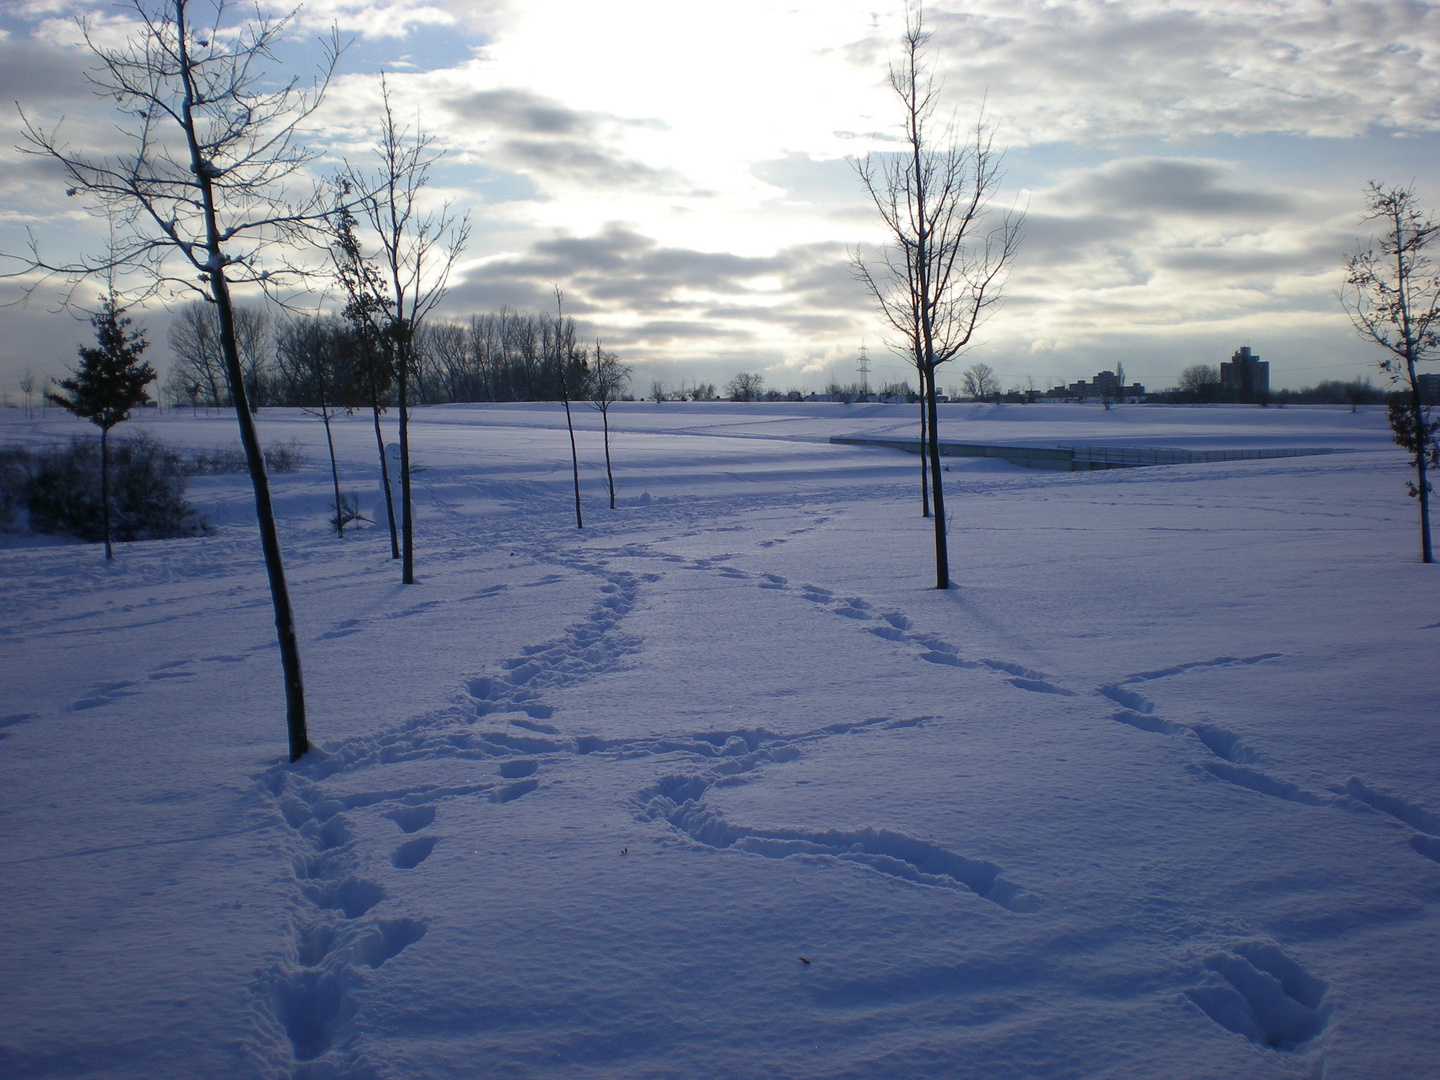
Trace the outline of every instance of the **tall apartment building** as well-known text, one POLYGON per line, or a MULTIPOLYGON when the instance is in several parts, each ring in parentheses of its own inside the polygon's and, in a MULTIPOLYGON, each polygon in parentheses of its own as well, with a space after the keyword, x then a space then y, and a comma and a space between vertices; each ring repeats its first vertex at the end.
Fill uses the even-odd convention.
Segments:
POLYGON ((1246 346, 1242 346, 1232 357, 1229 363, 1221 363, 1220 368, 1220 382, 1225 395, 1243 401, 1254 400, 1269 393, 1268 362, 1264 362, 1246 346))

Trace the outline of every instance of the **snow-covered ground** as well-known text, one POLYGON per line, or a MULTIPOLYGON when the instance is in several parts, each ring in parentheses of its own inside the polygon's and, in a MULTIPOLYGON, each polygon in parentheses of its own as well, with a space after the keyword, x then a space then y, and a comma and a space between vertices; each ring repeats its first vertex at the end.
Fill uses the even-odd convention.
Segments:
MULTIPOLYGON (((328 473, 319 421, 285 410, 261 412, 262 438, 305 442, 310 464, 273 480, 303 648, 315 753, 287 765, 277 651, 245 476, 198 478, 190 494, 221 530, 205 539, 122 545, 108 566, 95 545, 12 545, 0 551, 0 866, 0 1075, 8 1077, 1422 1077, 1436 1074, 1440 1025, 1440 576, 1418 563, 1415 509, 1381 409, 947 406, 941 434, 956 441, 1190 447, 1328 446, 1353 452, 1317 457, 1068 474, 953 458, 946 476, 954 590, 937 593, 915 457, 826 443, 831 434, 914 434, 908 406, 621 404, 612 415, 619 510, 607 510, 596 413, 577 408, 586 528, 575 529, 563 412, 556 406, 454 406, 415 414, 418 585, 402 587, 383 529, 326 535, 328 473)), ((378 473, 367 419, 340 424, 342 482, 373 512, 378 473)), ((233 419, 166 414, 123 426, 187 447, 234 443, 233 419)), ((47 441, 84 429, 53 413, 30 422, 9 409, 0 441, 47 441)))

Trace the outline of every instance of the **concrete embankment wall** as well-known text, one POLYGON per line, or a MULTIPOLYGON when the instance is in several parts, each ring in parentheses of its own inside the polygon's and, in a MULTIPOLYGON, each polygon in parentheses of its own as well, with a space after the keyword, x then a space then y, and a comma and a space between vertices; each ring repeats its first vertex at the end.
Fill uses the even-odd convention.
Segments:
MULTIPOLYGON (((1197 451, 1169 448, 1085 446, 1055 447, 1010 446, 942 441, 939 448, 942 456, 997 458, 1023 467, 1064 471, 1084 471, 1165 465, 1307 456, 1340 452, 1333 448, 1296 448, 1232 449, 1197 451)), ((833 436, 828 440, 833 444, 880 447, 919 454, 921 447, 920 439, 897 439, 833 436)))

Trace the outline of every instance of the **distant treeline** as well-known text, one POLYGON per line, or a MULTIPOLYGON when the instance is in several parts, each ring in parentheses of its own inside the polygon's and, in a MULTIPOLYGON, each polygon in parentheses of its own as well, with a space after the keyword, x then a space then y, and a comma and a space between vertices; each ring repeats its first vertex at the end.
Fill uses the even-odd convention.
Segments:
POLYGON ((1146 395, 1146 402, 1180 404, 1207 403, 1240 403, 1283 406, 1287 404, 1322 404, 1360 406, 1386 403, 1391 391, 1373 384, 1367 376, 1347 381, 1327 380, 1298 390, 1280 389, 1254 395, 1243 395, 1222 386, 1217 377, 1212 381, 1186 385, 1183 380, 1181 387, 1146 395))
MULTIPOLYGON (((592 346, 578 343, 573 320, 502 309, 496 313, 477 314, 464 322, 430 322, 416 334, 409 391, 411 404, 424 405, 458 402, 558 401, 566 394, 575 401, 589 397, 592 362, 599 343, 592 346)), ((276 317, 261 309, 237 308, 236 331, 248 396, 255 407, 369 404, 361 385, 366 351, 347 322, 331 316, 276 317)), ((168 335, 176 361, 163 386, 169 404, 211 407, 230 405, 214 311, 198 302, 182 308, 168 335)), ((393 406, 395 390, 387 384, 381 404, 393 406)))

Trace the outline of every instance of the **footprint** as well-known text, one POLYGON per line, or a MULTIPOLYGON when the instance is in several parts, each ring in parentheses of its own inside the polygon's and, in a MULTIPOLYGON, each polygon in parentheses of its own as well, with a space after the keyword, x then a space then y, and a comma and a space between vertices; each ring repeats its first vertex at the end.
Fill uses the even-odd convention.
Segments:
POLYGON ((1358 778, 1351 777, 1342 788, 1331 789, 1339 793, 1347 795, 1412 827, 1431 834, 1440 834, 1440 815, 1395 796, 1372 789, 1358 778))
POLYGON ((1284 1052, 1293 1052, 1319 1036, 1327 1026, 1331 1010, 1323 1001, 1329 986, 1311 975, 1276 945, 1252 941, 1239 946, 1232 952, 1214 954, 1206 959, 1207 982, 1184 993, 1216 1024, 1256 1044, 1284 1052))
POLYGON ((1149 715, 1155 712, 1155 703, 1149 699, 1133 691, 1127 690, 1118 684, 1109 684, 1098 688, 1099 693, 1131 712, 1149 715))
POLYGON ((762 580, 759 585, 760 588, 765 589, 781 590, 787 588, 788 583, 786 578, 773 574, 767 573, 762 575, 762 580))
POLYGON ((303 967, 314 967, 321 963, 331 951, 335 942, 335 932, 330 926, 322 924, 310 927, 299 934, 297 940, 297 960, 303 967))
POLYGON ((1219 727, 1207 724, 1191 725, 1190 729, 1195 735, 1212 753, 1226 761, 1235 764, 1247 764, 1256 760, 1256 754, 1241 743, 1237 735, 1219 727))
POLYGON ((318 640, 324 640, 340 638, 354 634, 359 630, 359 620, 350 619, 336 622, 333 629, 320 635, 318 640))
POLYGON ((1330 806, 1331 800, 1303 789, 1293 784, 1248 767, 1213 761, 1201 763, 1200 767, 1218 779, 1266 796, 1310 806, 1330 806))
POLYGON ((526 779, 502 787, 491 796, 491 801, 498 804, 503 804, 516 800, 533 791, 538 787, 538 781, 533 779, 526 779))
POLYGON ((428 924, 422 920, 404 919, 380 921, 357 940, 353 948, 353 953, 357 961, 373 969, 378 969, 405 949, 423 939, 428 929, 428 924))
POLYGON ((323 853, 342 847, 353 839, 349 821, 343 815, 337 814, 322 823, 312 820, 303 824, 298 831, 311 840, 317 851, 323 853))
POLYGON ((339 911, 348 919, 356 919, 364 915, 385 897, 383 891, 376 883, 354 877, 348 877, 339 882, 326 885, 320 889, 318 898, 320 907, 339 911))
POLYGON ((1269 660, 1281 658, 1283 653, 1264 653, 1244 658, 1229 656, 1218 657, 1211 660, 1185 663, 1166 668, 1131 675, 1122 680, 1125 683, 1144 682, 1168 677, 1197 669, 1233 666, 1246 666, 1258 664, 1269 660))
POLYGON ((1156 716, 1142 714, 1127 710, 1122 710, 1113 714, 1111 718, 1116 721, 1152 733, 1168 735, 1174 734, 1181 729, 1174 725, 1156 716))
POLYGON ((936 664, 965 668, 974 668, 980 666, 971 661, 966 661, 951 653, 931 650, 920 654, 920 659, 936 664))
POLYGON ((392 865, 399 869, 414 869, 429 857, 437 842, 437 838, 429 835, 404 842, 397 847, 391 857, 392 865))
POLYGON ((414 833, 432 824, 436 816, 435 806, 426 805, 402 807, 390 813, 388 817, 393 820, 402 832, 408 834, 414 833))
POLYGON ((1051 684, 1042 680, 1022 678, 1012 678, 1005 681, 1018 688, 1032 692, 1071 697, 1077 696, 1073 691, 1051 684))
POLYGON ((0 739, 7 738, 9 733, 2 729, 20 724, 35 718, 39 714, 29 713, 15 713, 0 717, 0 739))
POLYGON ((1011 675, 1021 679, 1034 680, 1043 680, 1042 673, 1018 664, 990 659, 984 659, 980 662, 989 669, 1011 675))
POLYGON ((275 1014, 290 1040, 296 1061, 310 1061, 322 1056, 330 1047, 333 1033, 346 1003, 347 984, 335 972, 303 971, 276 980, 272 995, 275 1014))
POLYGON ((74 711, 82 711, 104 706, 124 697, 137 695, 139 691, 130 688, 135 686, 135 682, 127 680, 93 685, 90 689, 89 695, 73 703, 70 708, 74 711))
POLYGON ((538 764, 535 760, 522 760, 504 761, 499 767, 499 774, 506 779, 517 779, 531 775, 537 771, 538 764))
POLYGON ((439 605, 439 600, 432 600, 418 603, 400 611, 385 614, 385 618, 390 619, 406 618, 423 613, 439 605))
POLYGON ((1440 837, 1421 834, 1417 834, 1410 840, 1410 846, 1419 854, 1440 864, 1440 837))

